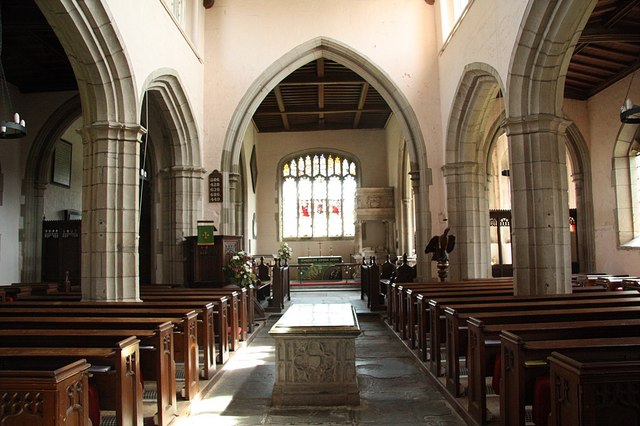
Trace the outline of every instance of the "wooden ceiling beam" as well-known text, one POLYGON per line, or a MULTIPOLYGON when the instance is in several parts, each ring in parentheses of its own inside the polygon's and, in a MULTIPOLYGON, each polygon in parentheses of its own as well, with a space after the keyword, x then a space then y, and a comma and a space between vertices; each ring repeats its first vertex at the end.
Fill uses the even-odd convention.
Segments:
MULTIPOLYGON (((325 88, 324 84, 320 84, 317 89, 318 91, 317 106, 319 110, 324 110, 325 104, 325 88)), ((324 68, 325 63, 324 58, 319 58, 316 62, 316 73, 318 79, 324 79, 325 75, 325 66, 324 68)), ((324 113, 320 113, 318 118, 321 124, 323 124, 325 116, 324 113)))
POLYGON ((335 76, 318 78, 320 77, 302 76, 289 76, 279 83, 282 86, 304 86, 327 85, 360 85, 366 82, 364 79, 352 76, 335 76))
POLYGON ((610 28, 617 24, 621 20, 631 12, 636 6, 640 5, 640 0, 628 0, 621 2, 621 6, 612 13, 605 19, 603 23, 605 27, 610 28))
MULTIPOLYGON (((362 88, 359 101, 358 104, 358 110, 363 110, 365 104, 369 89, 370 86, 369 83, 365 83, 362 88)), ((353 128, 356 129, 359 127, 361 118, 362 116, 362 112, 358 111, 360 112, 357 112, 354 118, 353 124, 353 128)))
POLYGON ((595 27, 591 28, 586 28, 580 35, 578 43, 613 43, 611 42, 620 43, 636 43, 640 42, 640 31, 623 31, 621 30, 617 31, 602 27, 595 27))
POLYGON ((321 111, 319 110, 311 110, 307 109, 291 110, 291 109, 283 112, 265 111, 256 112, 254 116, 258 117, 282 115, 317 115, 321 113, 326 114, 335 114, 358 113, 358 112, 366 114, 367 113, 388 113, 391 111, 387 108, 374 108, 358 109, 354 108, 350 109, 348 108, 346 109, 326 109, 321 111))
POLYGON ((275 90, 274 91, 279 110, 281 114, 280 115, 284 129, 289 130, 290 130, 290 125, 288 119, 288 117, 285 112, 286 110, 285 106, 279 86, 276 86, 275 90))

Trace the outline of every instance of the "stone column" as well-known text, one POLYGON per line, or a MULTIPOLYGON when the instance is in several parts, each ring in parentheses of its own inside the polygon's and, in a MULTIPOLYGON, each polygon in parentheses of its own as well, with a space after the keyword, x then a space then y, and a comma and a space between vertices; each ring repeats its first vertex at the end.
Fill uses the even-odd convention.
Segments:
POLYGON ((98 122, 85 127, 83 131, 84 154, 83 173, 82 275, 82 299, 92 301, 139 301, 138 279, 139 178, 140 144, 143 131, 142 126, 108 122, 98 122))
POLYGON ((23 231, 19 235, 19 239, 22 245, 22 255, 21 282, 40 282, 42 275, 42 226, 44 207, 44 194, 47 187, 47 183, 40 180, 34 182, 30 179, 27 179, 24 186, 25 190, 25 203, 22 207, 22 215, 24 219, 23 231))
MULTIPOLYGON (((451 227, 450 233, 456 237, 456 241, 454 249, 450 256, 449 280, 476 278, 485 278, 491 275, 489 236, 489 205, 486 186, 487 180, 486 172, 479 164, 472 162, 451 163, 444 166, 444 174, 447 184, 447 204, 448 222, 451 227)), ((436 234, 440 234, 444 229, 436 230, 436 234)))
POLYGON ((197 234, 197 219, 200 212, 198 208, 201 204, 201 188, 204 169, 185 166, 173 166, 168 171, 168 178, 171 197, 165 201, 168 205, 169 217, 164 221, 168 227, 166 234, 165 246, 162 251, 165 257, 163 270, 171 283, 184 283, 184 249, 183 245, 184 237, 197 234))
POLYGON ((571 261, 569 231, 567 223, 568 209, 568 200, 566 170, 566 153, 564 133, 569 123, 562 118, 550 115, 535 115, 507 120, 504 125, 509 141, 511 179, 512 187, 512 246, 513 250, 515 291, 517 295, 558 294, 571 292, 571 261))
POLYGON ((410 176, 411 184, 414 196, 415 206, 416 225, 415 229, 416 235, 416 259, 417 281, 422 282, 432 278, 430 263, 430 259, 428 259, 424 252, 427 243, 431 236, 431 215, 429 207, 428 192, 427 187, 432 183, 431 170, 428 169, 424 172, 427 176, 421 176, 419 172, 409 172, 410 176))
POLYGON ((237 194, 239 178, 239 174, 232 172, 228 174, 229 184, 229 189, 228 193, 229 199, 229 208, 230 210, 227 215, 227 219, 228 229, 235 235, 242 235, 238 232, 237 225, 237 219, 239 204, 241 205, 241 200, 238 200, 238 194, 237 194))
POLYGON ((411 255, 416 247, 414 247, 415 241, 415 234, 413 216, 413 206, 411 202, 411 198, 402 198, 402 220, 400 227, 401 231, 399 237, 400 244, 399 251, 397 254, 400 258, 405 253, 411 255))
POLYGON ((584 173, 574 173, 572 177, 575 188, 577 216, 577 240, 578 260, 581 272, 586 272, 595 271, 595 256, 591 248, 593 246, 588 242, 592 239, 588 236, 588 230, 593 228, 593 215, 587 213, 588 209, 585 201, 584 192, 584 173))

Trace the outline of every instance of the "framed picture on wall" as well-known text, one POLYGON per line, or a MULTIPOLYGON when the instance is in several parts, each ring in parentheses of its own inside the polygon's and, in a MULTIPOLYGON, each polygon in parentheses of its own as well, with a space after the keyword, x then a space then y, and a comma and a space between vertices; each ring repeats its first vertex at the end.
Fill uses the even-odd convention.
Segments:
POLYGON ((52 183, 66 187, 70 187, 72 164, 72 144, 69 142, 61 139, 56 144, 53 156, 52 173, 52 183))
POLYGON ((250 159, 250 165, 249 163, 250 169, 252 182, 252 186, 254 194, 255 194, 256 190, 257 176, 258 171, 257 170, 257 163, 255 150, 255 146, 254 144, 252 151, 250 159))

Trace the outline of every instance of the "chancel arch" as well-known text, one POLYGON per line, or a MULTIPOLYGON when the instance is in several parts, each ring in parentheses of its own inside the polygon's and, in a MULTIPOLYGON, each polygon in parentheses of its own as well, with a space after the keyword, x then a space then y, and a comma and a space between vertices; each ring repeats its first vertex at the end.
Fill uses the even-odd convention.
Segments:
MULTIPOLYGON (((249 88, 238 105, 233 115, 226 134, 221 163, 221 168, 226 188, 230 181, 240 174, 239 160, 244 138, 255 112, 267 93, 289 74, 300 67, 315 59, 324 58, 337 62, 354 71, 367 80, 381 95, 392 109, 407 143, 412 173, 415 182, 414 187, 417 246, 424 247, 431 232, 431 216, 429 206, 429 187, 431 183, 431 171, 428 166, 424 139, 416 116, 409 102, 395 84, 384 72, 369 60, 348 46, 338 41, 324 37, 317 37, 293 49, 268 67, 249 88)), ((222 233, 235 230, 234 215, 235 198, 225 197, 222 208, 220 228, 222 233)), ((417 270, 419 279, 430 275, 430 269, 423 254, 418 250, 417 270)))

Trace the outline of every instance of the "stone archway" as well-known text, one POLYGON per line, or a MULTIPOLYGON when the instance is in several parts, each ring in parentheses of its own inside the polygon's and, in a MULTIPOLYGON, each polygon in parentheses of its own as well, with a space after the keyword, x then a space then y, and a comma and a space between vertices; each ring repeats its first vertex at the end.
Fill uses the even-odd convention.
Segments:
POLYGON ((82 245, 82 299, 121 301, 138 300, 137 254, 138 170, 140 137, 142 130, 138 122, 139 108, 129 60, 117 29, 107 7, 102 3, 90 3, 67 0, 35 0, 37 4, 58 37, 69 59, 76 78, 82 107, 84 152, 83 215, 82 239, 91 243, 82 245))
MULTIPOLYGON (((268 67, 251 86, 238 105, 229 124, 222 155, 221 167, 227 188, 230 179, 236 179, 239 173, 239 161, 243 136, 250 123, 254 113, 266 95, 280 81, 292 72, 308 62, 322 57, 339 63, 356 72, 368 81, 381 95, 390 106, 397 119, 408 147, 412 173, 412 181, 416 206, 416 224, 417 246, 424 247, 431 233, 431 220, 429 204, 429 187, 432 182, 431 171, 428 166, 425 144, 418 120, 413 111, 411 105, 394 83, 384 72, 362 55, 340 42, 324 37, 317 37, 293 49, 268 67)), ((224 199, 220 228, 222 233, 235 228, 233 221, 233 210, 236 200, 229 196, 224 199)), ((426 279, 429 275, 430 268, 423 253, 418 249, 418 279, 426 279)))
POLYGON ((153 214, 156 231, 154 235, 153 244, 162 246, 161 254, 155 262, 155 274, 151 276, 158 282, 184 283, 184 264, 183 245, 184 237, 195 235, 202 201, 202 178, 204 171, 201 163, 200 146, 197 128, 192 110, 182 85, 174 70, 161 69, 154 72, 145 83, 149 110, 153 112, 154 117, 150 117, 147 129, 151 146, 148 157, 153 165, 153 180, 156 184, 153 214))
POLYGON ((22 191, 25 202, 22 210, 23 226, 23 237, 21 243, 21 282, 39 282, 41 278, 42 232, 42 219, 44 215, 44 192, 50 180, 50 159, 56 143, 66 128, 82 114, 80 96, 74 96, 61 105, 49 118, 41 128, 34 140, 28 155, 23 182, 22 191))
POLYGON ((486 165, 495 131, 487 127, 487 122, 494 122, 504 108, 502 101, 497 95, 504 92, 502 84, 497 71, 484 63, 473 63, 466 66, 459 84, 456 97, 454 101, 447 131, 446 148, 446 162, 444 169, 447 187, 447 199, 448 221, 451 234, 456 235, 456 248, 452 253, 450 259, 450 275, 452 279, 482 278, 490 276, 489 231, 488 227, 489 205, 486 195, 487 175, 486 165))
POLYGON ((570 123, 564 119, 561 109, 564 101, 564 82, 569 62, 579 36, 597 1, 540 2, 531 0, 526 10, 511 61, 506 92, 506 129, 511 154, 512 200, 512 222, 515 292, 519 295, 558 293, 571 292, 571 262, 569 233, 566 221, 567 194, 565 132, 570 123))

